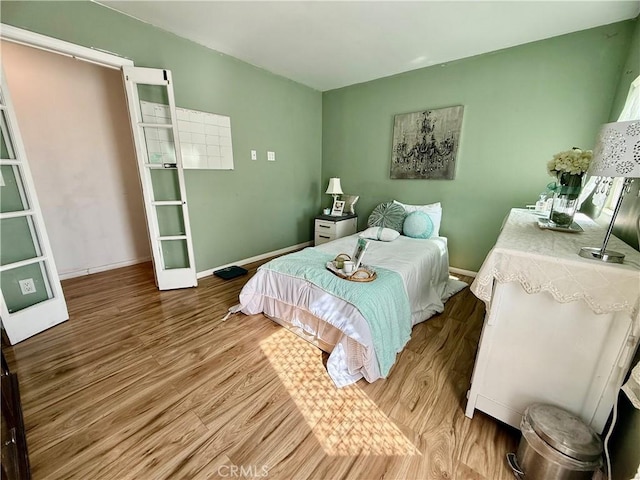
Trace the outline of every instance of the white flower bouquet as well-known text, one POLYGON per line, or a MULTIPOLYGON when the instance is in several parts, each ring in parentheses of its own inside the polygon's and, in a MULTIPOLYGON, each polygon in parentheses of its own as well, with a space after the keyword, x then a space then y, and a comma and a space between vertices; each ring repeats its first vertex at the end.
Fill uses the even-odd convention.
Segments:
POLYGON ((582 175, 588 170, 593 154, 592 150, 582 150, 578 148, 573 148, 573 149, 557 153, 552 157, 554 158, 547 163, 547 170, 550 176, 557 177, 563 173, 567 173, 577 175, 582 175))

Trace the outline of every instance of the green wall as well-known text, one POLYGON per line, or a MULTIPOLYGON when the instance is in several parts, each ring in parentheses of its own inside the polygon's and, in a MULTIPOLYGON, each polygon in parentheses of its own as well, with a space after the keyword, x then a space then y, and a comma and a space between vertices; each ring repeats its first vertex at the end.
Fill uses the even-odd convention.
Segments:
POLYGON ((185 174, 197 270, 201 271, 249 257, 312 240, 312 218, 320 209, 321 187, 321 121, 322 97, 320 92, 214 51, 91 2, 17 2, 3 1, 0 16, 1 22, 84 46, 100 48, 132 59, 137 66, 165 68, 172 70, 177 106, 231 116, 235 171, 189 170, 185 174), (276 151, 276 162, 266 162, 266 150, 276 151), (258 161, 250 161, 251 149, 258 150, 258 161))
POLYGON ((444 208, 441 233, 449 238, 450 264, 455 267, 477 271, 497 237, 502 220, 510 208, 533 203, 552 179, 546 173, 546 163, 556 152, 574 147, 592 148, 600 125, 608 120, 622 68, 626 60, 634 22, 629 21, 570 34, 323 93, 323 185, 333 176, 340 176, 345 192, 361 195, 358 205, 360 228, 365 225, 368 213, 379 203, 393 199, 412 204, 423 204, 441 201, 444 208), (455 180, 390 180, 389 172, 394 115, 463 104, 464 114, 455 180))

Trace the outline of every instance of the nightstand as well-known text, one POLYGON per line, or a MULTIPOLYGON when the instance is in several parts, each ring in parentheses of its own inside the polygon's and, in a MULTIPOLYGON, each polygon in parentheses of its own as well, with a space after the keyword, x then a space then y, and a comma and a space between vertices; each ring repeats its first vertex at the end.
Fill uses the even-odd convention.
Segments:
POLYGON ((356 233, 357 229, 357 214, 347 214, 349 215, 338 216, 320 215, 315 217, 314 236, 315 245, 319 245, 336 239, 342 237, 356 233))

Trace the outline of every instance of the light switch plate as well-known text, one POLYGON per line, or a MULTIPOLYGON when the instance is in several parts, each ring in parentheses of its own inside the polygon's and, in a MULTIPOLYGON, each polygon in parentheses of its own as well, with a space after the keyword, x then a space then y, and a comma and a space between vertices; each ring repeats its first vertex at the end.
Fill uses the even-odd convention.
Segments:
POLYGON ((270 161, 274 161, 276 160, 275 156, 275 152, 271 151, 267 151, 267 160, 270 161))
POLYGON ((251 150, 251 160, 257 160, 257 151, 255 150, 251 150))

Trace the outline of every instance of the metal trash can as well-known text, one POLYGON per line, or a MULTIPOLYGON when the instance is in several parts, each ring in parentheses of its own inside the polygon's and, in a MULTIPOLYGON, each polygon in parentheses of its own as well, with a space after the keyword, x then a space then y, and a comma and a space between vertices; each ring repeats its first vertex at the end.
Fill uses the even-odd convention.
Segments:
POLYGON ((511 453, 507 455, 507 459, 516 477, 525 480, 590 480, 597 469, 602 466, 602 442, 597 433, 578 418, 570 413, 555 406, 544 404, 533 404, 525 410, 521 424, 522 436, 516 454, 511 453))

